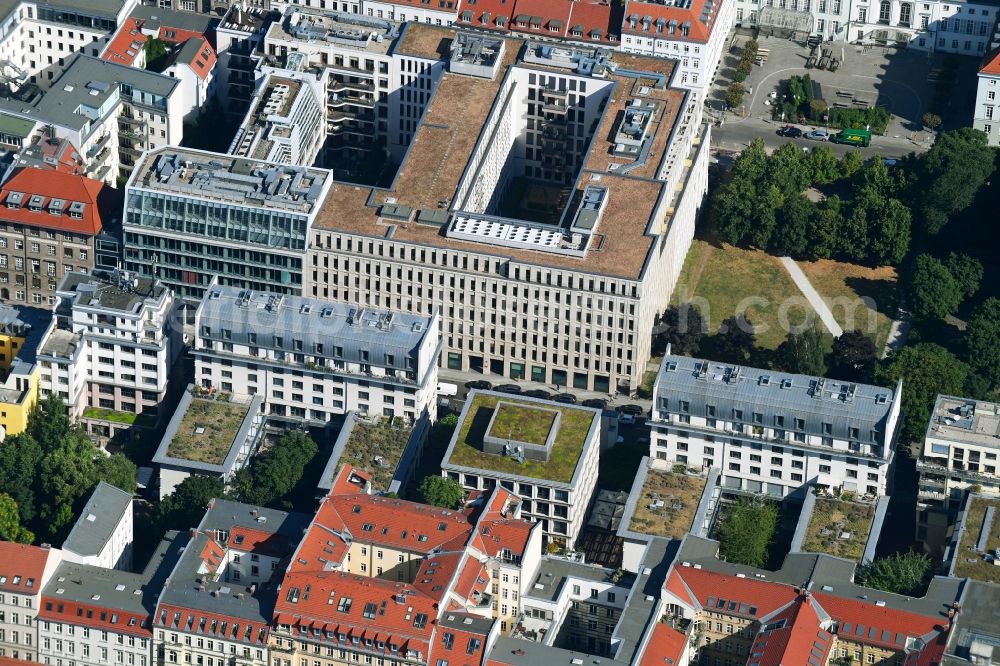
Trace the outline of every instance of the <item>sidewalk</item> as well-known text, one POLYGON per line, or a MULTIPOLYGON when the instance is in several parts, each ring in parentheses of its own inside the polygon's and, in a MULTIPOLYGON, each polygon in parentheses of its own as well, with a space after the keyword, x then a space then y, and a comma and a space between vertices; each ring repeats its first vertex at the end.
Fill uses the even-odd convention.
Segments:
POLYGON ((782 263, 799 289, 820 318, 825 327, 835 338, 843 335, 843 329, 836 321, 829 307, 811 284, 806 275, 791 257, 781 257, 782 263))

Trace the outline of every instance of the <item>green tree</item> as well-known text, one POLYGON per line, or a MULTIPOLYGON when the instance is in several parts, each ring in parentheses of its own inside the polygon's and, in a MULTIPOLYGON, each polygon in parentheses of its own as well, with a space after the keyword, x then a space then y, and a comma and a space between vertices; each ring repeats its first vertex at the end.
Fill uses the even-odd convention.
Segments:
POLYGON ((814 225, 814 221, 818 213, 816 205, 801 193, 796 193, 787 196, 777 214, 778 223, 771 238, 771 249, 775 254, 801 257, 805 255, 810 246, 810 227, 814 225))
POLYGON ((724 519, 719 529, 720 555, 725 561, 759 568, 766 564, 768 557, 768 549, 773 539, 777 527, 778 515, 777 506, 772 502, 747 499, 740 499, 737 503, 727 508, 724 519))
POLYGON ((840 252, 843 222, 842 203, 839 196, 835 195, 829 197, 817 207, 815 220, 808 228, 807 257, 813 259, 819 259, 830 258, 840 252))
POLYGON ((803 157, 803 153, 797 144, 790 142, 784 144, 773 152, 767 163, 765 176, 768 183, 778 188, 781 194, 786 195, 803 192, 809 185, 812 178, 811 167, 803 157))
POLYGON ((756 207, 758 196, 757 186, 751 180, 734 175, 730 181, 717 189, 712 201, 716 235, 724 241, 734 245, 742 245, 748 238, 756 218, 756 207))
POLYGON ((1000 386, 1000 299, 991 296, 975 308, 967 323, 965 334, 965 341, 969 363, 975 371, 983 376, 992 387, 1000 386))
POLYGON ((774 357, 774 361, 777 368, 786 372, 816 376, 825 376, 827 370, 825 359, 830 346, 829 336, 824 333, 814 326, 801 332, 789 332, 786 338, 779 346, 774 357))
POLYGON ((97 481, 97 466, 94 459, 95 451, 92 443, 82 431, 71 430, 60 446, 46 453, 40 467, 40 532, 46 541, 57 541, 74 520, 78 501, 92 490, 97 481))
POLYGON ((156 521, 161 531, 174 529, 183 530, 198 526, 211 500, 225 497, 225 487, 223 481, 216 477, 193 475, 186 478, 175 488, 173 493, 164 498, 157 507, 156 521))
POLYGON ((993 173, 995 168, 995 150, 988 146, 986 135, 981 131, 967 127, 939 134, 931 149, 917 162, 919 169, 916 179, 915 201, 919 201, 920 221, 928 234, 937 234, 953 216, 969 207, 977 194, 993 173))
POLYGON ((658 332, 654 338, 653 346, 659 353, 663 353, 669 343, 672 353, 684 355, 697 355, 700 344, 707 331, 707 324, 698 309, 689 303, 680 305, 671 305, 663 314, 657 327, 658 332))
POLYGON ((942 120, 940 116, 931 112, 927 112, 922 115, 922 122, 923 126, 931 130, 935 130, 942 124, 942 120))
POLYGON ((319 450, 318 446, 306 433, 299 431, 291 431, 284 434, 273 447, 257 457, 253 462, 248 473, 251 483, 243 486, 239 491, 242 500, 249 503, 261 505, 274 505, 287 496, 301 479, 309 462, 315 457, 319 450))
POLYGON ((724 99, 729 108, 734 108, 739 107, 742 103, 745 92, 745 88, 742 83, 736 82, 732 82, 726 90, 724 99))
POLYGON ((34 534, 21 525, 20 514, 16 501, 9 495, 5 493, 0 493, 0 540, 29 544, 34 541, 34 534))
POLYGON ((894 387, 899 380, 903 380, 902 410, 906 415, 902 438, 903 442, 914 442, 922 438, 930 418, 931 410, 938 393, 960 395, 964 389, 969 371, 969 367, 942 346, 925 342, 906 346, 892 352, 875 367, 874 380, 877 384, 894 387))
POLYGON ((31 524, 37 514, 36 488, 39 482, 38 473, 44 454, 38 442, 26 432, 6 437, 0 447, 0 491, 11 496, 17 504, 22 524, 31 524))
POLYGON ((806 160, 806 164, 810 175, 811 183, 818 185, 825 185, 833 182, 839 178, 841 174, 837 160, 834 154, 830 148, 825 146, 821 146, 812 149, 808 154, 806 160))
POLYGON ((38 403, 29 417, 27 431, 39 444, 44 452, 48 452, 58 448, 60 444, 69 434, 72 427, 67 415, 64 403, 57 394, 51 394, 38 403))
POLYGON ((768 247, 772 235, 777 225, 777 211, 783 201, 783 195, 776 185, 767 185, 760 190, 754 209, 753 223, 750 228, 747 240, 754 246, 762 249, 768 247))
POLYGON ((96 460, 97 478, 130 493, 134 493, 137 487, 136 476, 136 465, 123 454, 117 453, 110 456, 97 456, 96 460))
POLYGON ((461 508, 464 503, 465 495, 464 490, 459 482, 453 479, 434 475, 424 477, 418 488, 418 496, 423 503, 435 506, 453 509, 461 508))
POLYGON ((839 173, 842 178, 848 178, 852 177, 864 167, 864 159, 860 152, 856 151, 849 151, 840 160, 838 165, 839 173))
POLYGON ((951 251, 944 265, 959 284, 966 299, 974 295, 978 290, 984 274, 983 264, 978 260, 967 254, 958 254, 951 251))
POLYGON ((920 254, 916 259, 913 272, 908 285, 908 296, 914 312, 919 316, 931 319, 940 319, 955 312, 961 303, 963 295, 962 287, 943 263, 929 254, 920 254))
POLYGON ((449 427, 453 429, 458 425, 459 420, 457 414, 453 413, 449 413, 443 417, 438 421, 438 424, 445 427, 449 427))
POLYGON ((875 266, 899 264, 909 251, 911 236, 911 214, 909 208, 898 199, 890 198, 885 201, 883 206, 872 211, 875 214, 869 225, 868 262, 875 266))
POLYGON ((859 582, 864 586, 891 593, 918 597, 923 595, 931 572, 931 560, 927 555, 911 552, 894 554, 887 557, 877 559, 861 569, 858 573, 859 582))
POLYGON ((720 328, 714 339, 715 349, 715 357, 723 363, 745 364, 752 354, 755 346, 756 340, 752 322, 744 315, 740 315, 727 318, 721 323, 720 328))
POLYGON ((873 339, 857 330, 845 332, 833 340, 830 354, 828 358, 828 376, 846 381, 866 383, 871 381, 871 377, 877 357, 877 348, 873 339))

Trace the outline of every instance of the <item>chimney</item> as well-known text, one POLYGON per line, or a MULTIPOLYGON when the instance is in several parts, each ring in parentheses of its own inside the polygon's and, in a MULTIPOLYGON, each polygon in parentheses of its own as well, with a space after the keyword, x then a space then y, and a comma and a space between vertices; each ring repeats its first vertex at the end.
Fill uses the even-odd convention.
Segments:
POLYGON ((197 529, 195 528, 190 528, 189 533, 191 538, 195 538, 197 535, 197 529))

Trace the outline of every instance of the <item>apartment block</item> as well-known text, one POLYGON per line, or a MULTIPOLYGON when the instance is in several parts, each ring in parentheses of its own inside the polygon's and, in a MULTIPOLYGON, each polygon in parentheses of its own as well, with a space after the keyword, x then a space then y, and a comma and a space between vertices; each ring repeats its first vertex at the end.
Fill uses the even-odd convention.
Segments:
POLYGON ((643 0, 629 0, 626 4, 622 29, 621 49, 626 52, 654 55, 669 58, 677 62, 678 73, 675 77, 675 84, 695 91, 706 91, 713 81, 726 47, 730 31, 736 18, 736 0, 713 2, 706 0, 686 0, 682 2, 666 3, 643 0))
POLYGON ((840 490, 872 497, 888 494, 899 418, 901 385, 893 389, 731 365, 669 354, 668 350, 654 384, 650 454, 654 466, 663 469, 677 464, 696 469, 720 469, 722 487, 781 498, 802 491, 809 484, 829 491, 840 490))
POLYGON ((987 53, 998 15, 996 5, 989 2, 949 2, 942 0, 921 3, 902 0, 859 0, 851 4, 847 39, 852 42, 889 46, 902 46, 923 51, 982 57, 987 53))
POLYGON ((673 61, 614 53, 587 47, 563 47, 408 23, 394 48, 393 56, 441 60, 447 52, 447 70, 438 81, 391 187, 384 190, 343 183, 333 185, 311 235, 304 294, 419 313, 442 312, 443 367, 610 393, 638 386, 648 356, 652 317, 666 306, 692 236, 694 219, 707 185, 707 129, 700 126, 701 107, 687 92, 671 87, 676 75, 673 61))
POLYGON ((0 441, 7 435, 19 434, 27 428, 28 418, 38 401, 40 367, 38 353, 43 341, 54 325, 52 313, 38 308, 26 307, 17 308, 0 303, 0 441))
POLYGON ((58 566, 61 558, 61 551, 47 547, 39 547, 0 540, 0 641, 0 657, 39 662, 37 619, 43 589, 58 566))
POLYGON ((311 229, 331 184, 330 172, 296 166, 275 165, 255 160, 171 147, 148 151, 127 183, 124 228, 126 270, 141 277, 156 278, 188 302, 199 302, 213 282, 282 294, 300 294, 303 282, 303 261, 311 229))
POLYGON ((436 414, 437 360, 440 352, 439 319, 436 314, 426 317, 298 297, 212 285, 195 314, 196 337, 193 351, 196 377, 200 386, 238 395, 260 396, 267 417, 320 424, 351 411, 387 418, 402 417, 413 423, 425 413, 436 414))
POLYGON ((849 23, 852 17, 851 13, 857 4, 848 0, 766 0, 738 0, 734 1, 735 26, 749 28, 756 27, 763 31, 773 30, 778 35, 784 30, 792 29, 806 34, 818 36, 824 40, 849 41, 849 23))
POLYGON ((175 321, 175 300, 172 292, 160 283, 115 270, 111 272, 68 273, 58 287, 57 327, 45 338, 38 355, 42 368, 40 387, 43 394, 59 394, 69 408, 72 417, 81 421, 91 434, 102 439, 111 438, 132 425, 139 414, 153 427, 164 415, 160 409, 170 390, 169 375, 182 349, 180 320, 175 321))
POLYGON ((0 189, 3 205, 0 209, 0 301, 11 303, 29 303, 39 306, 53 306, 56 302, 56 288, 60 281, 71 272, 89 273, 98 268, 116 267, 118 261, 120 232, 116 217, 120 199, 101 181, 70 173, 28 167, 15 169, 0 189))
POLYGON ((104 481, 99 481, 62 546, 63 561, 109 569, 132 570, 133 533, 133 495, 104 481))
POLYGON ((972 124, 973 128, 981 130, 987 135, 988 143, 993 146, 1000 145, 1000 130, 994 132, 995 120, 1000 119, 1000 112, 997 99, 1000 77, 1000 51, 991 51, 983 60, 977 76, 977 90, 972 124))
POLYGON ((498 486, 520 497, 522 516, 540 523, 546 544, 555 543, 572 549, 590 505, 597 479, 600 442, 601 416, 597 410, 548 401, 493 392, 472 391, 468 396, 457 427, 441 464, 442 475, 457 481, 469 491, 487 490, 498 486))
POLYGON ((277 10, 272 11, 268 0, 262 2, 239 2, 230 4, 215 29, 215 45, 217 53, 216 80, 215 94, 223 109, 238 123, 248 112, 255 88, 256 69, 261 61, 261 48, 264 36, 272 22, 281 16, 277 10))
POLYGON ((1000 403, 943 395, 939 395, 936 400, 917 465, 919 475, 917 507, 917 541, 929 552, 937 556, 941 554, 950 537, 955 517, 969 492, 987 496, 1000 494, 1000 477, 997 473, 1000 447, 1000 403))
MULTIPOLYGON (((282 567, 296 548, 309 521, 309 516, 284 512, 217 499, 212 502, 197 528, 192 530, 188 544, 169 574, 169 583, 160 591, 152 621, 153 655, 157 664, 202 664, 206 666, 271 666, 269 642, 276 596, 285 594, 285 584, 278 590, 282 567)), ((321 597, 317 588, 314 599, 321 597)))

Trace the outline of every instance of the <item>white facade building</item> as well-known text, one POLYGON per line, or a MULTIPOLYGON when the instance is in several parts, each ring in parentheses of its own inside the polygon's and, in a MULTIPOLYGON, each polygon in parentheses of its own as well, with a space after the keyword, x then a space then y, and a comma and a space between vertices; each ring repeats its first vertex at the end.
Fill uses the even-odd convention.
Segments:
POLYGON ((59 564, 62 553, 57 549, 0 541, 0 657, 39 662, 36 620, 41 603, 42 590, 59 564))
POLYGON ((982 57, 986 54, 997 20, 998 9, 995 3, 936 0, 929 2, 902 0, 856 0, 852 5, 847 39, 854 43, 906 46, 925 51, 982 57))
POLYGON ((133 520, 132 494, 100 480, 62 546, 63 561, 93 566, 105 569, 119 569, 125 571, 132 569, 133 520))
POLYGON ((42 363, 40 389, 42 394, 59 393, 75 417, 85 419, 92 434, 111 437, 126 424, 102 417, 103 410, 146 416, 156 422, 161 418, 160 405, 169 390, 169 375, 182 348, 180 323, 174 321, 175 303, 173 292, 158 282, 121 273, 96 272, 92 275, 77 272, 66 275, 57 290, 60 303, 57 309, 58 326, 43 343, 39 356, 42 363), (91 407, 88 417, 83 413, 91 407))
POLYGON ((666 354, 654 385, 650 453, 654 468, 665 469, 677 464, 696 469, 719 468, 722 487, 780 498, 800 491, 807 485, 875 497, 888 494, 899 417, 901 384, 894 390, 878 387, 722 364, 666 354))
POLYGON ((994 51, 987 56, 978 72, 976 100, 973 115, 972 127, 986 133, 989 145, 994 146, 1000 145, 1000 127, 996 126, 1000 118, 1000 102, 997 97, 1000 92, 1000 51, 994 51))
POLYGON ((851 19, 851 11, 855 3, 850 0, 736 0, 734 21, 737 26, 748 27, 759 26, 765 30, 767 21, 761 22, 761 11, 771 6, 785 15, 798 13, 800 24, 811 26, 808 34, 820 37, 824 40, 846 41, 848 37, 848 24, 851 19))
POLYGON ((440 348, 438 314, 424 317, 289 296, 212 285, 195 315, 196 337, 193 353, 197 380, 201 386, 228 393, 262 396, 267 417, 323 424, 335 416, 354 411, 377 416, 402 417, 414 422, 426 412, 433 418, 436 412, 437 364, 440 348))

